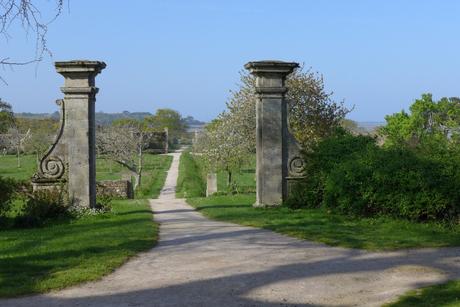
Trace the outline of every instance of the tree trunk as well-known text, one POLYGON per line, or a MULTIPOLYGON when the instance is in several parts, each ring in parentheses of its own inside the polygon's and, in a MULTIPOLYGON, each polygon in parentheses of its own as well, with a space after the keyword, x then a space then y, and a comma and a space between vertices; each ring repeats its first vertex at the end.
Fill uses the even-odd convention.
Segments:
POLYGON ((20 152, 20 148, 18 145, 17 150, 17 168, 21 168, 20 152))
POLYGON ((138 159, 138 182, 139 188, 141 185, 142 176, 143 164, 143 152, 141 147, 139 148, 138 159))
POLYGON ((227 187, 230 187, 232 182, 232 173, 229 169, 227 172, 228 172, 227 183, 227 187))

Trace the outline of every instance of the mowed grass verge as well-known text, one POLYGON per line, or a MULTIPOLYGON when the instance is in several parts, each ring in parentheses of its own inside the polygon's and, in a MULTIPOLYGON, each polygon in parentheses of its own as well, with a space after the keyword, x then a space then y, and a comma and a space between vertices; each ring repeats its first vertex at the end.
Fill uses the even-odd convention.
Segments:
POLYGON ((176 197, 180 198, 184 198, 205 196, 206 186, 204 175, 201 168, 200 161, 194 158, 190 152, 186 151, 181 154, 179 166, 179 173, 177 181, 176 193, 176 197))
MULTIPOLYGON (((192 185, 181 184, 180 195, 186 195, 188 203, 209 218, 250 226, 268 229, 277 232, 302 239, 320 242, 333 246, 338 246, 371 250, 392 250, 406 248, 435 247, 460 246, 460 225, 449 227, 435 223, 417 223, 385 217, 379 218, 357 218, 336 214, 332 214, 321 209, 302 209, 294 210, 283 206, 275 208, 255 208, 251 206, 255 201, 255 193, 213 196, 206 198, 197 196, 203 195, 205 187, 204 177, 199 156, 187 154, 181 157, 179 178, 194 180, 192 185)), ((247 172, 234 176, 237 185, 244 186, 255 189, 255 182, 251 180, 252 176, 247 172), (250 186, 252 181, 254 186, 250 186)), ((226 174, 218 173, 219 177, 223 178, 226 174)))
POLYGON ((215 196, 207 198, 187 198, 188 203, 206 216, 214 219, 267 229, 284 234, 302 239, 320 242, 333 246, 338 246, 371 250, 391 250, 405 248, 460 246, 460 227, 448 228, 442 225, 431 223, 424 224, 386 218, 353 218, 329 213, 316 209, 305 209, 293 210, 286 207, 271 208, 265 209, 251 207, 255 200, 255 194, 242 194, 229 196, 215 196))
POLYGON ((113 212, 92 216, 86 216, 69 222, 57 223, 43 228, 0 230, 0 297, 9 297, 64 288, 79 283, 98 279, 111 272, 135 254, 153 247, 157 241, 158 229, 152 220, 152 214, 147 200, 118 200, 113 202, 113 212))
POLYGON ((384 306, 391 307, 425 307, 442 306, 447 307, 460 306, 460 281, 452 281, 447 283, 428 287, 410 291, 395 302, 384 306))
POLYGON ((166 179, 167 173, 172 163, 173 157, 168 155, 160 155, 146 154, 144 158, 144 166, 143 168, 141 185, 138 189, 136 193, 136 198, 158 198, 158 197, 166 179))
MULTIPOLYGON (((137 200, 113 200, 113 212, 70 220, 51 221, 41 228, 19 229, 0 229, 0 297, 8 297, 49 291, 63 288, 80 283, 98 279, 111 272, 122 264, 130 257, 142 251, 152 248, 157 243, 158 227, 154 222, 147 198, 155 198, 159 195, 172 160, 171 156, 146 154, 144 160, 143 183, 136 193, 137 200)), ((11 156, 0 157, 0 174, 18 179, 29 179, 36 167, 34 156, 23 156, 20 170, 16 165, 11 166, 11 156)), ((97 159, 97 180, 119 179, 125 170, 116 163, 110 164, 109 160, 97 159)), ((14 206, 19 208, 23 202, 16 200, 14 206)))

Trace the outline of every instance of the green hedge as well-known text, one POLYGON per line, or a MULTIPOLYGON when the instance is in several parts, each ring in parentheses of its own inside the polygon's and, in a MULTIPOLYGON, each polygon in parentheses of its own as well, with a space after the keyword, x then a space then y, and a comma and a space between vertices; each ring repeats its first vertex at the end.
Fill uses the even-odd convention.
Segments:
POLYGON ((363 136, 355 136, 339 130, 334 136, 324 140, 315 146, 311 152, 305 154, 307 165, 306 171, 308 178, 294 187, 294 191, 286 203, 290 207, 298 207, 321 208, 346 214, 369 217, 384 215, 418 221, 438 220, 443 221, 457 221, 460 216, 460 162, 453 156, 445 156, 421 154, 407 148, 379 148, 371 137, 363 136))

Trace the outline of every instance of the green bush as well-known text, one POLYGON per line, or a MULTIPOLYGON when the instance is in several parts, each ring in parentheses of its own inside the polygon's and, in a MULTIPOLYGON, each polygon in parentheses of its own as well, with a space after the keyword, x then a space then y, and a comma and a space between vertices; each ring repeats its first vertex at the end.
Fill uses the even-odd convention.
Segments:
POLYGON ((26 201, 22 207, 18 215, 15 219, 15 226, 20 227, 34 227, 41 226, 49 220, 68 216, 68 207, 63 200, 63 194, 55 190, 43 190, 41 191, 37 191, 29 195, 26 201))
POLYGON ((98 196, 96 201, 96 205, 95 209, 104 212, 108 212, 112 211, 112 202, 114 198, 110 195, 101 195, 99 196, 98 196))
POLYGON ((14 198, 15 193, 17 190, 18 185, 16 181, 14 179, 6 178, 0 176, 0 218, 3 218, 7 213, 10 210, 11 204, 14 198))
POLYGON ((291 198, 286 204, 292 207, 320 207, 345 214, 361 216, 374 216, 385 215, 417 221, 439 220, 444 221, 456 221, 460 215, 460 163, 455 159, 437 156, 435 157, 423 155, 406 148, 379 148, 371 138, 343 133, 339 133, 334 136, 321 142, 310 153, 306 154, 308 178, 295 187, 291 198))
POLYGON ((339 128, 332 136, 323 140, 312 147, 308 152, 304 152, 304 158, 306 162, 305 172, 308 176, 305 181, 296 182, 290 190, 290 196, 285 204, 292 208, 298 208, 302 207, 317 208, 322 205, 324 187, 326 180, 333 169, 339 164, 349 159, 356 154, 365 151, 369 147, 376 147, 374 138, 366 136, 355 136, 347 132, 343 129, 339 128))

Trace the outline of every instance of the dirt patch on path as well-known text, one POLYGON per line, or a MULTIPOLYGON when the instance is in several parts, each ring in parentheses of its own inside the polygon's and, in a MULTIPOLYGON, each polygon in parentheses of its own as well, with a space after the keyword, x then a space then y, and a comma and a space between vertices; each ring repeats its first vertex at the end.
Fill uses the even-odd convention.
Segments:
POLYGON ((112 274, 98 281, 47 294, 8 300, 0 300, 0 306, 222 306, 378 306, 393 299, 411 289, 460 277, 460 248, 424 249, 379 253, 333 247, 292 238, 264 230, 227 223, 207 220, 181 199, 175 199, 175 188, 178 172, 179 154, 173 154, 174 159, 159 200, 151 200, 155 220, 160 223, 160 240, 157 247, 134 258, 112 274))

